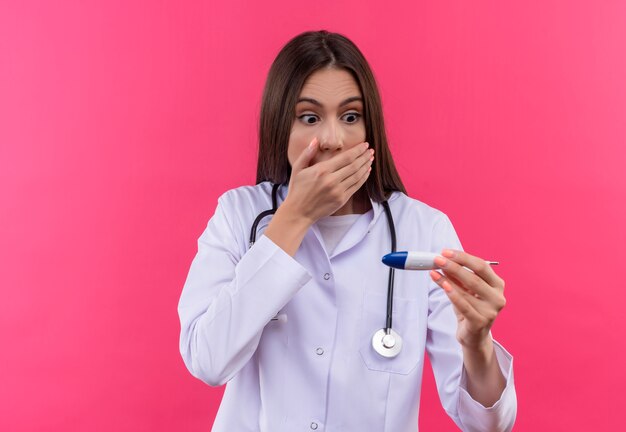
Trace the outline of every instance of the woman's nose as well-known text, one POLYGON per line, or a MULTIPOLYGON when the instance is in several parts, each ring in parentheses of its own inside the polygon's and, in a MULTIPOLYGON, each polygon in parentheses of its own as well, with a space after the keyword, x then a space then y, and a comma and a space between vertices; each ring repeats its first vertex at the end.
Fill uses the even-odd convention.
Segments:
POLYGON ((343 135, 340 128, 335 125, 331 124, 322 133, 318 138, 320 142, 320 149, 332 151, 343 147, 343 135))

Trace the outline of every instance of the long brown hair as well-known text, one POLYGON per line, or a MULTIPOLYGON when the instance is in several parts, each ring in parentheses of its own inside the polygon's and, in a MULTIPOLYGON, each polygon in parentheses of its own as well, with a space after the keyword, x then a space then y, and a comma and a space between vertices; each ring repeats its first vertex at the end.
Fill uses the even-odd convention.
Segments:
POLYGON ((287 155, 288 145, 295 114, 296 101, 308 76, 317 70, 327 67, 332 67, 344 69, 351 73, 360 88, 363 98, 366 140, 375 151, 376 159, 365 185, 368 195, 376 202, 384 201, 392 191, 406 191, 397 171, 388 147, 380 96, 374 76, 368 63, 356 45, 343 35, 322 30, 304 32, 291 39, 281 50, 271 66, 265 86, 262 99, 259 128, 259 149, 257 169, 257 184, 267 180, 276 183, 288 183, 291 173, 291 169, 287 155))

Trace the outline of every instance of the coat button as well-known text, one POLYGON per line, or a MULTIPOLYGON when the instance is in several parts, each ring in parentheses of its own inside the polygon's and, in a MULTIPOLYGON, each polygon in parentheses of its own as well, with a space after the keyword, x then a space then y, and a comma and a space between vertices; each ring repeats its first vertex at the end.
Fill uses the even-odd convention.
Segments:
POLYGON ((318 424, 316 422, 312 422, 310 426, 310 427, 312 430, 316 430, 318 428, 318 424))
POLYGON ((330 279, 330 275, 329 273, 325 273, 323 277, 325 280, 329 280, 330 279))
POLYGON ((323 356, 324 352, 323 348, 319 347, 316 350, 316 354, 321 356, 322 354, 323 356))

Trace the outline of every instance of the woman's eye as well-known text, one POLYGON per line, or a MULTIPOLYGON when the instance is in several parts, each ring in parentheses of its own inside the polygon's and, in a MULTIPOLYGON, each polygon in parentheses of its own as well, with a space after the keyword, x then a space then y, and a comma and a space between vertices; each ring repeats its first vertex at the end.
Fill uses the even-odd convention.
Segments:
POLYGON ((305 122, 307 124, 315 124, 317 116, 312 114, 305 114, 298 117, 298 118, 305 122))
POLYGON ((361 116, 360 114, 355 112, 351 112, 344 115, 344 116, 348 122, 349 123, 356 123, 361 116))

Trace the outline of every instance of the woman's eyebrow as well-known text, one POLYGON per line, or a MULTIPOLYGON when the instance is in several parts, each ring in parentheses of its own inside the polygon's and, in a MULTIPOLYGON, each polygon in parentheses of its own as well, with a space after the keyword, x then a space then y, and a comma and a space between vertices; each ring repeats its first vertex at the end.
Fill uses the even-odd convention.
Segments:
MULTIPOLYGON (((363 102, 363 99, 359 96, 354 96, 346 99, 339 104, 339 108, 350 103, 354 101, 359 101, 363 102)), ((298 99, 297 103, 304 102, 309 102, 320 107, 324 106, 318 101, 312 98, 306 97, 302 97, 298 99)))

